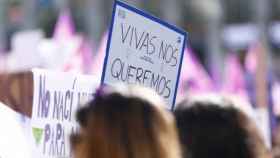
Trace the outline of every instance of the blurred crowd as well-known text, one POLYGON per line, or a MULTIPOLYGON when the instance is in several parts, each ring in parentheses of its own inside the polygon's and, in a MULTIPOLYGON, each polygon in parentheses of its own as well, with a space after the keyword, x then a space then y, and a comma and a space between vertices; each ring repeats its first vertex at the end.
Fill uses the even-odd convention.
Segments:
MULTIPOLYGON (((118 158, 208 158, 216 157, 225 158, 279 158, 279 131, 276 135, 272 147, 267 144, 265 136, 262 129, 257 125, 261 123, 256 119, 256 114, 252 107, 244 105, 244 102, 239 102, 232 98, 219 95, 213 95, 185 96, 181 101, 177 103, 173 111, 167 110, 166 105, 162 98, 153 90, 148 88, 132 85, 117 84, 112 86, 103 85, 98 88, 93 99, 80 108, 76 114, 76 119, 79 125, 79 130, 70 136, 71 150, 73 158, 92 158, 96 157, 101 158, 113 157, 118 158)), ((27 153, 29 144, 23 144, 21 129, 20 125, 16 124, 10 112, 8 114, 4 104, 0 104, 0 115, 6 118, 0 120, 2 125, 8 121, 10 125, 5 127, 0 133, 12 132, 8 130, 14 128, 13 136, 22 148, 16 150, 20 154, 27 153)), ((4 144, 11 140, 5 138, 5 135, 0 135, 1 142, 0 145, 0 153, 5 157, 11 157, 11 153, 15 153, 13 148, 4 144)), ((21 155, 23 158, 27 155, 21 155)))
POLYGON ((128 158, 134 157, 137 158, 143 157, 148 158, 208 158, 214 157, 233 158, 237 157, 246 158, 258 158, 279 157, 277 149, 272 152, 265 144, 264 138, 257 126, 253 116, 247 111, 243 109, 241 104, 236 104, 228 98, 219 96, 187 97, 177 104, 175 111, 172 113, 164 109, 165 105, 161 99, 154 91, 142 87, 132 86, 117 85, 112 87, 101 87, 98 89, 94 99, 78 111, 77 115, 77 119, 81 128, 78 133, 71 135, 71 142, 73 153, 75 158, 105 157, 128 158))
MULTIPOLYGON (((280 158, 280 4, 278 0, 229 0, 225 1, 217 0, 155 0, 151 1, 141 0, 126 1, 186 30, 189 36, 184 56, 175 109, 171 112, 164 109, 165 105, 157 94, 150 90, 143 88, 120 85, 113 87, 100 87, 97 92, 95 98, 77 112, 77 120, 81 128, 78 133, 71 135, 71 142, 73 153, 76 158, 104 157, 129 158, 196 158, 225 157, 258 158, 271 157, 280 158)), ((16 0, 1 0, 0 5, 0 74, 27 71, 36 67, 67 72, 77 72, 83 74, 89 74, 101 78, 103 63, 105 54, 109 22, 113 1, 93 0, 28 0, 24 1, 16 0)))

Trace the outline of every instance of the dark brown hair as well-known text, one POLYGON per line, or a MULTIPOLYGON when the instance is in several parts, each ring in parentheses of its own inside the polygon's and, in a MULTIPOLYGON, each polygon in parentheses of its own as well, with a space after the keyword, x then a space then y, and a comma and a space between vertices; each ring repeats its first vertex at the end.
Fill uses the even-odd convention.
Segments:
POLYGON ((228 101, 222 102, 220 106, 218 103, 203 101, 197 101, 183 100, 177 107, 175 111, 176 120, 179 132, 179 135, 184 153, 184 158, 262 158, 268 156, 268 151, 267 151, 263 140, 259 134, 255 125, 245 114, 237 109, 228 101))
POLYGON ((156 94, 146 90, 142 91, 134 87, 128 87, 119 91, 103 92, 97 92, 103 94, 98 94, 95 99, 91 101, 88 105, 79 110, 77 117, 78 121, 81 126, 81 130, 76 136, 72 136, 72 143, 75 154, 77 158, 154 158, 180 158, 180 152, 175 123, 171 114, 160 107, 163 106, 162 102, 152 102, 142 96, 150 96, 150 100, 154 100, 159 97, 156 94))

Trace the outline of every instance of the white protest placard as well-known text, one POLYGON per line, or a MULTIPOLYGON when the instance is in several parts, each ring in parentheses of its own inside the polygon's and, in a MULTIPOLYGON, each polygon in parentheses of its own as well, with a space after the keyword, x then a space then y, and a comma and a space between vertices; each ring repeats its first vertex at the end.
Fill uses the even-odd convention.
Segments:
POLYGON ((1 126, 0 135, 0 157, 3 158, 28 158, 31 156, 31 152, 30 145, 28 139, 29 133, 30 133, 28 128, 29 126, 27 118, 11 109, 6 105, 0 102, 0 122, 1 126))
POLYGON ((69 73, 53 72, 37 69, 33 70, 34 90, 33 101, 32 118, 31 122, 33 141, 34 142, 33 157, 48 158, 61 157, 66 158, 70 157, 70 146, 69 137, 71 133, 76 132, 78 126, 75 119, 75 113, 79 106, 92 99, 94 93, 96 89, 101 83, 93 76, 77 75, 69 73))
POLYGON ((113 10, 111 26, 107 46, 106 55, 103 68, 102 83, 110 85, 119 82, 123 82, 127 84, 137 84, 152 88, 155 90, 165 99, 169 106, 168 108, 172 109, 175 102, 178 83, 185 44, 186 36, 185 32, 150 15, 119 1, 116 1, 113 10))

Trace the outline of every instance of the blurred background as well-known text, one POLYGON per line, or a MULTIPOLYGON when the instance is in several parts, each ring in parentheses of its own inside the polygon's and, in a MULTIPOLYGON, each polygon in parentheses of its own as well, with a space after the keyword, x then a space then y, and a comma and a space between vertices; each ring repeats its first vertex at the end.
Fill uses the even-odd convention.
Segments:
MULTIPOLYGON (((241 106, 253 106, 259 118, 257 123, 265 134, 267 144, 271 145, 271 138, 280 131, 280 0, 122 0, 185 30, 188 34, 187 47, 185 51, 177 97, 178 102, 187 95, 216 93, 233 97, 241 106)), ((6 83, 13 87, 8 77, 7 82, 1 82, 1 75, 17 72, 28 71, 33 68, 40 68, 93 75, 97 77, 101 76, 106 47, 107 38, 114 0, 0 0, 0 96, 7 97, 6 90, 6 83)), ((272 139, 272 144, 280 144, 279 139, 272 139)))
MULTIPOLYGON (((253 43, 262 38, 267 41, 269 52, 268 54, 270 58, 277 56, 280 42, 280 33, 279 29, 280 25, 280 0, 183 0, 124 0, 128 3, 131 4, 184 29, 189 33, 189 45, 197 55, 202 64, 206 67, 207 71, 211 71, 211 67, 215 67, 215 73, 220 74, 224 71, 219 69, 223 66, 222 60, 228 52, 235 52, 242 56, 242 52, 245 52, 253 43)), ((73 20, 75 31, 80 33, 88 39, 97 47, 93 49, 97 49, 103 35, 107 31, 110 20, 113 0, 0 0, 0 47, 3 53, 8 53, 11 49, 12 38, 15 33, 19 31, 35 29, 41 29, 46 37, 52 37, 55 29, 55 25, 61 12, 66 9, 69 10, 73 20)))
MULTIPOLYGON (((257 91, 258 86, 251 82, 256 78, 251 74, 258 75, 259 85, 264 85, 269 88, 276 81, 280 81, 280 0, 171 0, 124 0, 128 3, 146 11, 170 23, 180 27, 188 32, 188 40, 187 44, 188 50, 196 59, 195 63, 200 65, 199 66, 217 90, 224 86, 225 80, 227 80, 234 92, 240 88, 240 84, 246 86, 246 90, 257 91), (232 86, 233 82, 238 82, 241 80, 248 83, 235 83, 238 85, 232 86), (235 79, 242 75, 242 79, 235 79), (230 79, 227 77, 234 75, 230 79)), ((0 0, 0 71, 8 72, 22 70, 34 67, 55 68, 61 68, 66 71, 77 68, 83 73, 95 73, 92 71, 99 71, 102 62, 93 62, 98 59, 103 60, 101 55, 105 51, 106 39, 112 11, 113 0, 0 0), (76 52, 86 52, 81 55, 76 52), (77 59, 82 56, 81 60, 77 59)), ((260 97, 255 93, 255 99, 260 97)), ((188 88, 194 84, 187 84, 188 88)), ((266 94, 258 94, 261 96, 266 96, 266 94)), ((202 85, 202 89, 206 89, 202 85)))
MULTIPOLYGON (((182 69, 179 92, 183 96, 187 93, 198 93, 219 92, 236 95, 246 100, 255 107, 261 106, 268 107, 271 117, 271 127, 275 121, 275 116, 280 117, 280 0, 123 0, 127 2, 187 31, 188 35, 187 47, 182 69)), ((104 58, 108 28, 110 23, 113 0, 0 0, 0 73, 26 70, 36 67, 66 71, 75 71, 81 73, 100 75, 104 58)))

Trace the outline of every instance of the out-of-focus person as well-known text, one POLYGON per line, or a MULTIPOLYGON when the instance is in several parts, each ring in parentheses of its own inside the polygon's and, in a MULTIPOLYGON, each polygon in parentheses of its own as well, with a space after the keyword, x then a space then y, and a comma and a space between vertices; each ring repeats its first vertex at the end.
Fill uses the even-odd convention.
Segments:
POLYGON ((78 133, 71 136, 71 141, 74 158, 181 158, 181 153, 180 146, 176 128, 176 124, 172 115, 166 110, 162 109, 165 105, 159 96, 152 90, 144 88, 123 85, 112 88, 106 87, 102 87, 97 91, 94 99, 85 106, 80 109, 77 114, 77 120, 80 126, 80 129, 78 133))
POLYGON ((230 100, 222 97, 220 98, 209 99, 201 97, 195 99, 187 98, 178 104, 175 110, 175 114, 180 140, 182 145, 184 158, 257 158, 262 158, 270 156, 263 139, 260 134, 255 124, 250 117, 243 112, 243 110, 236 108, 230 100))
POLYGON ((280 120, 280 119, 278 119, 277 128, 276 128, 273 136, 272 145, 273 148, 272 149, 273 157, 276 158, 280 158, 280 122, 279 124, 280 120))
POLYGON ((18 2, 14 1, 16 2, 10 2, 8 7, 7 10, 7 29, 5 34, 7 41, 5 48, 6 47, 4 52, 10 52, 12 48, 11 42, 13 35, 17 32, 22 30, 23 28, 23 20, 24 22, 23 13, 22 3, 18 2))

